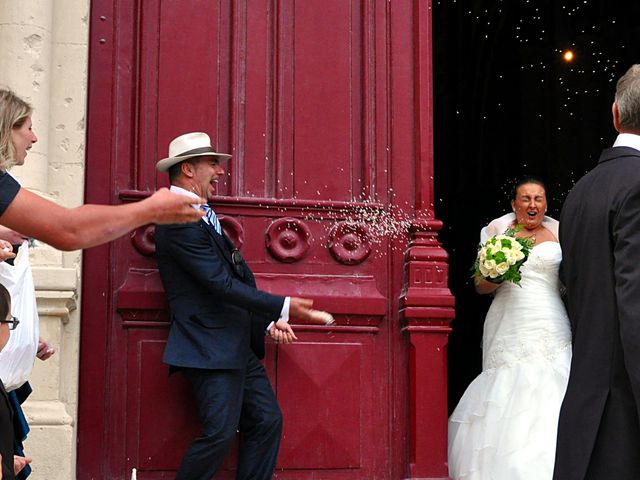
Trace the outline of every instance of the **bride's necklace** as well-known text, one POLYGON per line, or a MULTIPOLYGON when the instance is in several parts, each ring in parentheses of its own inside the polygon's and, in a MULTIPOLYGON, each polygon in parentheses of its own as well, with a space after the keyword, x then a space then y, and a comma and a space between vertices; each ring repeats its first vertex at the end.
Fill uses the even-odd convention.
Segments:
POLYGON ((535 244, 536 240, 536 234, 541 232, 544 228, 545 227, 540 226, 535 229, 531 231, 527 231, 527 233, 531 233, 529 235, 525 235, 524 238, 528 238, 529 239, 535 244))

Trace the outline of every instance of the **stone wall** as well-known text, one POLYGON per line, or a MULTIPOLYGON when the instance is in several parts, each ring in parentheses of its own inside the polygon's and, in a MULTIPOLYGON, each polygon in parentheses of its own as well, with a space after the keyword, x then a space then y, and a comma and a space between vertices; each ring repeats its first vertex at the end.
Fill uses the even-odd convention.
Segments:
MULTIPOLYGON (((11 173, 27 188, 68 207, 80 205, 83 199, 85 172, 85 127, 86 109, 89 0, 5 0, 0 3, 0 85, 10 88, 34 105, 33 126, 39 141, 30 152, 24 166, 14 168, 11 173)), ((31 432, 26 443, 27 453, 33 457, 33 480, 67 480, 75 478, 75 441, 78 395, 78 363, 80 320, 78 305, 80 285, 81 252, 60 252, 37 241, 31 253, 41 326, 41 334, 55 346, 57 353, 45 362, 37 361, 31 379, 34 392, 24 407, 31 427, 31 432)))

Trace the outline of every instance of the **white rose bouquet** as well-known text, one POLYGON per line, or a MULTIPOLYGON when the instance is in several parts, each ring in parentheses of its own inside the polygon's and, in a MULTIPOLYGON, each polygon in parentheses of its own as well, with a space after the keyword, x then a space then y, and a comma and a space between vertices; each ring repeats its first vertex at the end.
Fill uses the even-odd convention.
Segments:
POLYGON ((519 225, 512 228, 507 229, 504 234, 493 236, 479 246, 477 256, 472 269, 474 277, 478 277, 494 283, 502 283, 508 280, 520 286, 521 279, 520 267, 526 260, 535 241, 530 238, 516 237, 516 233, 521 230, 523 226, 519 225))

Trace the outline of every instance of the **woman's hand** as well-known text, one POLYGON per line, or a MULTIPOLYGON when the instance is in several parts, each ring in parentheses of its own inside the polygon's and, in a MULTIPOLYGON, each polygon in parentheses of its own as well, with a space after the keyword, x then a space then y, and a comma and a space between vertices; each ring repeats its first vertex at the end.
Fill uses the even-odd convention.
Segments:
POLYGON ((7 241, 12 245, 21 245, 26 239, 27 241, 29 237, 22 234, 6 227, 0 225, 0 239, 3 239, 7 241))
POLYGON ((55 352, 55 348, 53 347, 46 341, 40 337, 37 350, 36 357, 41 360, 44 361, 51 357, 55 352))
POLYGON ((13 249, 12 245, 9 241, 0 239, 0 261, 4 261, 8 259, 11 259, 16 257, 16 253, 13 253, 13 249))
POLYGON ((32 459, 29 457, 23 457, 15 455, 14 456, 14 473, 17 474, 24 469, 26 465, 31 463, 32 459))
POLYGON ((202 210, 193 208, 191 204, 198 204, 207 202, 202 198, 193 198, 172 192, 165 188, 161 188, 152 195, 140 203, 145 205, 153 215, 153 223, 162 224, 183 223, 198 222, 204 213, 202 210))

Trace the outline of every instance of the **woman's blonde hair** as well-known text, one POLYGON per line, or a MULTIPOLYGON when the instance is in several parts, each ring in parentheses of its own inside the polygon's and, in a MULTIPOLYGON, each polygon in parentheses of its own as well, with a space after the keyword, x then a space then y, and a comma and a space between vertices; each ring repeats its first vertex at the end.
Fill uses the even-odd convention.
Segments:
POLYGON ((5 171, 15 165, 15 149, 13 145, 11 133, 13 129, 20 128, 32 113, 33 109, 28 103, 20 98, 10 90, 0 88, 0 170, 5 171))

